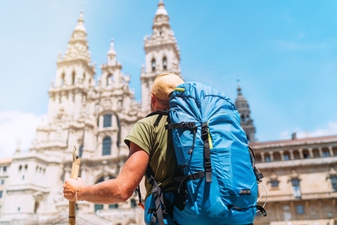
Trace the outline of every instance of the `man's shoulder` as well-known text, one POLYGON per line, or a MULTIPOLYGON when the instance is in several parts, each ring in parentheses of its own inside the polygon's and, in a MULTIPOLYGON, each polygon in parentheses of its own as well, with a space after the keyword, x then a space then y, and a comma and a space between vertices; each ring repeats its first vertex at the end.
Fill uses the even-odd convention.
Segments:
POLYGON ((151 124, 151 122, 155 121, 156 117, 155 115, 150 115, 152 116, 148 116, 139 120, 138 122, 142 123, 151 124))
POLYGON ((159 118, 157 117, 161 115, 163 119, 164 118, 165 118, 168 116, 165 114, 156 113, 152 113, 150 114, 144 118, 140 120, 139 121, 139 122, 143 122, 147 123, 151 122, 149 123, 156 121, 157 118, 159 118))

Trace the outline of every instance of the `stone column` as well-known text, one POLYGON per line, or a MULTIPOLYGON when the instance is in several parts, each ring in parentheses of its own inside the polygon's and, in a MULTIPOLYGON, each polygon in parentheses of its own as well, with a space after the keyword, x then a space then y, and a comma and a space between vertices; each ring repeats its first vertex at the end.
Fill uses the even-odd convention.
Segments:
POLYGON ((261 161, 264 162, 265 162, 265 159, 264 152, 261 152, 261 161))
POLYGON ((323 152, 321 147, 317 148, 319 149, 320 157, 323 157, 323 152))
POLYGON ((300 157, 300 159, 304 159, 303 154, 303 149, 298 149, 300 157))
POLYGON ((284 161, 284 151, 280 151, 281 161, 284 161))
POLYGON ((328 147, 330 154, 330 156, 333 157, 334 155, 333 151, 332 146, 330 146, 328 147))
POLYGON ((289 150, 290 154, 290 159, 293 160, 294 160, 294 157, 293 150, 289 150))
POLYGON ((313 151, 313 149, 311 148, 308 149, 310 157, 310 158, 314 158, 313 151))

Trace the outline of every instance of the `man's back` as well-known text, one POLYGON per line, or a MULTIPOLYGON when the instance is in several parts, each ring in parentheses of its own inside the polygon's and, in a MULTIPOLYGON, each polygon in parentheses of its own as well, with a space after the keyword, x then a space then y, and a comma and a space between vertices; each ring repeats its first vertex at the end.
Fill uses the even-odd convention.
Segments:
MULTIPOLYGON (((177 171, 177 166, 175 154, 173 147, 172 140, 171 136, 165 127, 165 124, 167 124, 167 116, 160 114, 156 114, 140 120, 136 123, 126 138, 125 143, 129 146, 130 141, 136 144, 149 154, 150 158, 149 161, 149 165, 154 174, 154 177, 158 184, 162 189, 163 192, 175 192, 177 189, 177 182, 175 182, 173 178, 177 171)), ((145 182, 147 193, 147 197, 151 190, 152 186, 147 182, 145 182)))

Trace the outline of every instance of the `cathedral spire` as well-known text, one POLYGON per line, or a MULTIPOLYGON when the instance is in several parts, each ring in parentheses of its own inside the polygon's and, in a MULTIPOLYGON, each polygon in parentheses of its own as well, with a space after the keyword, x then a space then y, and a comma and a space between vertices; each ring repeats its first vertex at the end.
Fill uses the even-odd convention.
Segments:
POLYGON ((238 82, 237 93, 238 91, 238 96, 241 96, 242 95, 241 88, 239 83, 239 79, 237 82, 238 82))
POLYGON ((64 60, 83 59, 89 63, 90 63, 90 53, 88 50, 89 48, 87 40, 87 35, 86 30, 84 26, 83 11, 81 11, 79 17, 78 22, 74 30, 68 43, 68 47, 66 52, 65 55, 64 60))
POLYGON ((253 121, 250 117, 250 110, 248 102, 242 94, 242 90, 239 83, 239 79, 238 81, 238 85, 237 90, 238 94, 236 99, 235 104, 240 114, 241 125, 245 132, 250 143, 251 142, 255 142, 255 127, 253 123, 253 121))
POLYGON ((144 37, 144 49, 146 54, 145 59, 145 69, 143 66, 141 72, 142 94, 142 110, 145 112, 150 110, 150 99, 148 93, 150 93, 151 88, 155 77, 161 73, 168 72, 173 72, 180 76, 180 53, 174 33, 170 26, 169 21, 169 17, 164 4, 162 0, 159 0, 153 21, 152 28, 152 34, 144 37))
POLYGON ((107 61, 108 65, 115 65, 117 63, 116 59, 116 55, 117 55, 115 50, 114 43, 114 39, 112 38, 110 42, 110 48, 108 52, 108 56, 107 54, 108 59, 107 61))
POLYGON ((155 30, 159 30, 159 31, 163 29, 163 27, 167 27, 165 28, 170 29, 169 18, 168 14, 165 8, 165 6, 162 0, 160 0, 158 4, 158 6, 157 10, 155 14, 153 25, 153 27, 152 27, 155 32, 155 30))
POLYGON ((62 57, 60 53, 57 60, 57 68, 55 82, 51 86, 49 92, 50 97, 49 101, 48 116, 48 121, 55 122, 63 122, 69 120, 70 118, 74 119, 78 119, 82 116, 86 106, 86 100, 89 88, 94 84, 95 64, 91 65, 90 53, 88 50, 87 33, 84 24, 83 11, 81 11, 75 27, 70 38, 64 57, 62 57))
POLYGON ((168 15, 168 14, 164 6, 164 4, 162 0, 160 0, 158 4, 158 8, 155 15, 168 15))

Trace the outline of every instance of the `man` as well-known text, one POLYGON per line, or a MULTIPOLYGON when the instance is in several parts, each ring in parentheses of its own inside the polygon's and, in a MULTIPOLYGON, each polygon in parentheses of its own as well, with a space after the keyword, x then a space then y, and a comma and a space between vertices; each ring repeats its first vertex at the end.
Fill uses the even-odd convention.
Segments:
MULTIPOLYGON (((83 200, 100 204, 112 204, 125 201, 131 197, 145 173, 148 166, 152 169, 155 179, 163 192, 172 192, 177 189, 177 185, 173 178, 176 172, 177 165, 173 146, 167 131, 164 126, 167 122, 165 114, 156 125, 157 116, 152 116, 139 120, 134 126, 125 140, 129 148, 129 156, 117 178, 99 183, 94 185, 85 185, 81 179, 76 180, 72 179, 66 179, 64 186, 64 196, 67 200, 72 201, 83 200)), ((169 97, 175 87, 185 82, 178 75, 171 73, 165 73, 156 77, 154 81, 151 93, 151 111, 166 110, 169 108, 169 97)), ((145 182, 148 197, 151 190, 151 185, 145 182)))

